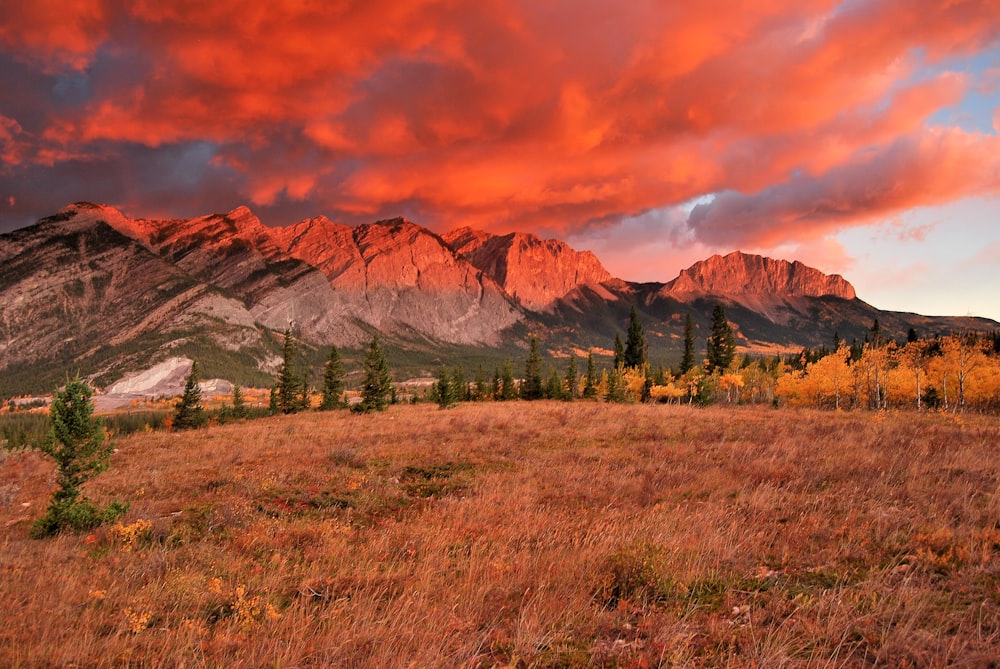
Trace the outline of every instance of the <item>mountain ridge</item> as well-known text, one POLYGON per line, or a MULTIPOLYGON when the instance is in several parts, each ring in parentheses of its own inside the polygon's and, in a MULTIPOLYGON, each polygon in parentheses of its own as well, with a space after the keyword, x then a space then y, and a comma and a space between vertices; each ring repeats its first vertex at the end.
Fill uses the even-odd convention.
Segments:
POLYGON ((905 336, 906 328, 917 327, 925 334, 999 327, 989 319, 940 318, 881 311, 859 300, 849 282, 798 263, 735 252, 697 262, 669 282, 634 283, 612 277, 593 253, 527 233, 494 234, 462 227, 440 235, 401 217, 350 227, 319 216, 281 227, 266 227, 248 207, 186 219, 134 219, 107 205, 76 203, 23 229, 0 235, 0 374, 14 385, 52 380, 73 366, 108 382, 182 352, 207 354, 218 360, 218 366, 267 373, 276 365, 275 335, 290 327, 313 350, 333 344, 357 351, 377 331, 400 351, 432 365, 447 349, 457 355, 519 356, 528 333, 541 337, 550 356, 606 348, 627 322, 629 308, 637 307, 649 334, 651 355, 674 357, 680 347, 684 313, 693 314, 699 338, 707 332, 713 303, 724 303, 744 351, 792 350, 824 344, 834 336, 862 338, 876 317, 886 330, 905 336), (34 366, 43 365, 42 376, 34 375, 34 366))

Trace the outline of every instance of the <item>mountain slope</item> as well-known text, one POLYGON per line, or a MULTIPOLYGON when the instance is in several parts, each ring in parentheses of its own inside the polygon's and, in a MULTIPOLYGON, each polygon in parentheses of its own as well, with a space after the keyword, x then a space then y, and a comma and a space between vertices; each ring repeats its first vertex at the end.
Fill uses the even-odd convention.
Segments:
POLYGON ((691 314, 701 350, 716 302, 724 304, 742 350, 773 353, 831 344, 834 336, 862 340, 876 318, 885 336, 901 339, 912 326, 921 336, 1000 328, 987 319, 929 317, 881 311, 857 298, 848 281, 801 265, 737 252, 696 263, 668 283, 634 283, 612 278, 592 253, 575 251, 562 242, 524 234, 494 235, 465 228, 440 236, 402 218, 349 227, 318 216, 283 228, 267 228, 246 208, 184 220, 133 219, 110 207, 79 202, 25 229, 0 236, 0 396, 50 389, 68 373, 79 371, 102 385, 176 355, 200 359, 209 374, 249 383, 267 382, 274 368, 277 336, 287 327, 296 330, 307 356, 332 343, 356 352, 376 330, 412 367, 405 374, 429 374, 439 365, 474 361, 491 364, 522 356, 528 334, 537 335, 550 355, 583 354, 590 348, 607 355, 616 334, 624 334, 632 306, 645 324, 651 360, 674 361, 680 356, 685 316, 691 314))
POLYGON ((534 235, 519 233, 498 236, 462 227, 444 235, 444 239, 454 251, 490 276, 512 297, 525 308, 534 311, 545 311, 551 308, 555 301, 564 297, 580 286, 599 284, 613 278, 591 251, 578 252, 559 240, 543 240, 534 235))
POLYGON ((438 236, 402 218, 361 225, 354 228, 336 224, 323 217, 272 231, 286 253, 322 270, 334 291, 342 313, 358 318, 378 330, 400 336, 416 334, 444 342, 481 345, 498 343, 502 332, 524 317, 494 281, 466 261, 457 257, 438 236))

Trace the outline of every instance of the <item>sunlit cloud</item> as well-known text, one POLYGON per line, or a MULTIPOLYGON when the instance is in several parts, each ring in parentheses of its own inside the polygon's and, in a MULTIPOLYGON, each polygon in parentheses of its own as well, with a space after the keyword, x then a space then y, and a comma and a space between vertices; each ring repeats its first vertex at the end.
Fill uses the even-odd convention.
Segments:
POLYGON ((999 108, 978 109, 978 132, 961 118, 971 94, 994 100, 998 68, 969 64, 1000 47, 1000 14, 991 0, 894 0, 844 3, 839 0, 771 0, 765 3, 578 2, 379 0, 363 3, 260 3, 172 0, 125 3, 47 0, 0 7, 0 61, 12 64, 9 84, 31 93, 0 104, 0 161, 17 203, 5 227, 64 205, 41 202, 47 178, 52 196, 72 193, 157 209, 203 206, 218 212, 248 202, 272 225, 322 213, 349 224, 406 213, 438 231, 464 224, 495 231, 532 230, 602 243, 611 264, 627 269, 626 249, 657 267, 693 258, 695 253, 743 248, 821 249, 831 235, 851 227, 876 224, 909 209, 997 192, 999 108), (142 158, 166 171, 203 175, 199 180, 175 178, 129 162, 142 158), (94 167, 120 164, 109 176, 94 167))

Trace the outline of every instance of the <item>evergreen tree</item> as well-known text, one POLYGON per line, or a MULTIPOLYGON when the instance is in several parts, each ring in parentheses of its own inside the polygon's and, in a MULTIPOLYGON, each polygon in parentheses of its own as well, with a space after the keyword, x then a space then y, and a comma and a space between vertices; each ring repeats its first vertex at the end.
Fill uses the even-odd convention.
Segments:
POLYGON ((490 387, 490 395, 494 401, 500 401, 502 398, 502 392, 503 384, 501 371, 500 367, 496 367, 492 379, 490 387))
POLYGON ((272 386, 270 390, 269 399, 269 411, 271 415, 275 415, 280 412, 279 395, 277 386, 272 386))
POLYGON ((387 408, 391 401, 393 389, 388 365, 378 334, 374 335, 364 360, 364 368, 365 376, 361 392, 361 402, 355 406, 355 410, 362 412, 383 411, 387 408))
POLYGON ((500 399, 504 401, 515 400, 518 396, 518 390, 515 383, 513 375, 512 366, 510 359, 506 359, 502 370, 501 377, 502 388, 501 390, 500 399))
POLYGON ((592 351, 588 351, 587 369, 585 379, 585 383, 582 395, 583 399, 595 399, 598 395, 598 380, 594 356, 592 351))
POLYGON ((469 401, 471 398, 469 392, 469 386, 465 376, 464 369, 460 364, 454 367, 452 375, 452 383, 455 400, 457 402, 469 401))
POLYGON ((566 376, 566 382, 567 390, 565 399, 570 400, 575 399, 577 391, 578 379, 576 356, 571 354, 568 364, 566 376))
POLYGON ((724 371, 732 362, 735 355, 735 340, 732 329, 727 320, 722 305, 717 303, 713 310, 713 322, 707 345, 707 373, 711 374, 724 371))
POLYGON ((249 417, 249 411, 246 405, 241 386, 237 383, 234 383, 233 388, 233 405, 231 411, 232 418, 237 420, 244 419, 249 417))
POLYGON ((176 403, 172 423, 173 428, 177 430, 191 429, 201 427, 207 421, 201 403, 201 391, 198 384, 198 367, 195 361, 187 378, 182 396, 176 403))
POLYGON ((322 397, 319 409, 324 411, 344 407, 343 396, 345 387, 344 380, 345 370, 336 346, 332 346, 324 368, 322 391, 322 397))
POLYGON ((442 365, 439 369, 438 378, 434 388, 435 399, 441 409, 452 407, 457 403, 456 388, 448 374, 446 367, 442 365))
POLYGON ((475 380, 475 395, 474 399, 477 401, 483 401, 488 396, 490 389, 485 370, 481 363, 478 368, 475 380))
POLYGON ((695 367, 695 340, 692 319, 690 313, 688 313, 685 320, 684 341, 684 350, 680 368, 680 374, 683 375, 695 367))
POLYGON ((565 394, 563 387, 563 381, 559 374, 555 368, 551 368, 545 382, 543 390, 543 396, 547 399, 562 399, 565 394))
POLYGON ((620 335, 616 333, 614 345, 614 359, 613 363, 615 368, 617 368, 624 365, 625 358, 624 347, 620 335))
POLYGON ((641 368, 647 363, 647 342, 643 326, 638 317, 636 308, 633 306, 630 311, 630 318, 623 358, 625 368, 641 368))
POLYGON ((623 368, 619 366, 609 372, 605 401, 616 403, 623 403, 627 400, 625 382, 623 376, 623 368))
POLYGON ((525 376, 521 388, 520 397, 525 400, 534 400, 541 399, 543 395, 541 368, 541 360, 538 345, 537 338, 533 336, 530 339, 530 347, 525 369, 525 376))
POLYGON ((304 380, 296 374, 295 369, 296 348, 291 330, 285 329, 282 351, 282 362, 278 370, 276 382, 277 410, 282 413, 289 414, 297 412, 305 408, 307 401, 307 391, 304 380))
POLYGON ((32 534, 37 538, 54 535, 64 528, 79 530, 91 529, 124 513, 127 506, 117 502, 102 510, 85 497, 81 497, 81 485, 108 468, 113 445, 106 440, 106 433, 99 419, 93 417, 92 388, 78 377, 68 381, 64 389, 56 392, 50 410, 51 429, 49 435, 40 445, 40 451, 56 460, 58 488, 54 493, 45 515, 34 523, 32 534))

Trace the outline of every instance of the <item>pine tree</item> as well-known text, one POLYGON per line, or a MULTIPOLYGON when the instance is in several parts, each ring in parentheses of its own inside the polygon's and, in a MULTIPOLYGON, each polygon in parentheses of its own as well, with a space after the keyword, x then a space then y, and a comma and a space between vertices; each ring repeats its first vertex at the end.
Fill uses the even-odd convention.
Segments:
POLYGON ((642 323, 639 320, 636 308, 633 306, 630 311, 630 317, 629 324, 623 357, 624 367, 628 369, 635 368, 641 368, 647 363, 647 343, 642 323))
POLYGON ((727 320, 722 305, 717 303, 713 310, 713 322, 707 345, 707 374, 724 371, 732 362, 735 355, 735 341, 732 329, 727 320))
POLYGON ((578 379, 576 356, 571 354, 567 368, 566 381, 567 390, 565 400, 571 400, 575 399, 577 391, 578 379))
POLYGON ((331 410, 345 406, 343 400, 344 386, 344 367, 342 363, 336 346, 332 346, 324 368, 322 395, 320 410, 331 410))
POLYGON ((113 445, 106 440, 106 433, 99 419, 93 417, 92 389, 78 377, 68 381, 64 389, 56 392, 50 408, 51 431, 40 447, 40 451, 56 460, 59 489, 54 493, 46 514, 35 523, 32 532, 35 537, 51 536, 64 528, 79 530, 90 529, 123 514, 127 507, 117 502, 102 510, 85 497, 81 497, 81 485, 108 468, 113 445))
POLYGON ((563 388, 563 381, 559 374, 555 368, 551 368, 546 378, 543 389, 543 396, 547 399, 563 399, 565 392, 563 388))
POLYGON ((182 396, 176 403, 172 423, 173 428, 177 430, 191 429, 201 427, 206 421, 203 408, 201 404, 201 391, 198 385, 198 367, 195 361, 187 378, 182 396))
POLYGON ((478 368, 475 380, 475 395, 474 399, 477 401, 483 401, 488 395, 490 391, 489 383, 487 380, 485 369, 481 363, 478 368))
POLYGON ((623 374, 623 368, 619 366, 609 372, 607 390, 605 396, 605 401, 615 403, 623 403, 627 400, 626 389, 623 374))
POLYGON ((455 400, 457 402, 469 401, 471 400, 468 382, 465 377, 464 368, 460 365, 453 367, 452 376, 452 383, 455 400))
POLYGON ((442 365, 439 369, 438 377, 434 387, 435 398, 440 408, 445 409, 453 406, 457 403, 456 392, 457 389, 449 375, 446 367, 442 365))
POLYGON ((521 398, 525 400, 535 400, 543 398, 543 393, 541 371, 541 360, 538 345, 537 338, 533 336, 530 339, 530 347, 525 369, 525 375, 520 394, 521 398))
POLYGON ((680 374, 683 375, 690 371, 695 365, 695 340, 692 319, 689 312, 686 317, 684 335, 684 350, 680 368, 680 374))
POLYGON ((592 351, 588 351, 587 369, 585 379, 585 383, 582 395, 583 399, 595 399, 598 395, 598 380, 594 356, 592 351))
POLYGON ((613 364, 615 368, 617 368, 624 365, 625 358, 624 347, 620 335, 616 333, 614 344, 614 359, 613 364))
POLYGON ((364 368, 365 376, 361 392, 361 402, 355 406, 355 410, 361 412, 384 411, 390 403, 392 395, 392 385, 391 376, 386 358, 379 337, 374 335, 364 360, 364 368))
POLYGON ((238 383, 234 383, 233 388, 233 405, 231 411, 232 418, 237 420, 244 419, 249 417, 249 410, 246 405, 244 396, 241 387, 238 383))
POLYGON ((502 389, 503 385, 501 369, 499 367, 495 367, 494 374, 490 386, 490 392, 491 398, 495 401, 500 401, 502 398, 502 389))
POLYGON ((504 401, 515 400, 518 396, 518 391, 513 377, 512 364, 509 358, 505 360, 501 375, 501 390, 500 399, 504 401))
POLYGON ((286 414, 296 413, 308 407, 308 387, 304 379, 295 373, 295 360, 297 351, 291 330, 285 329, 282 351, 282 362, 278 370, 276 382, 276 396, 277 411, 286 414))

